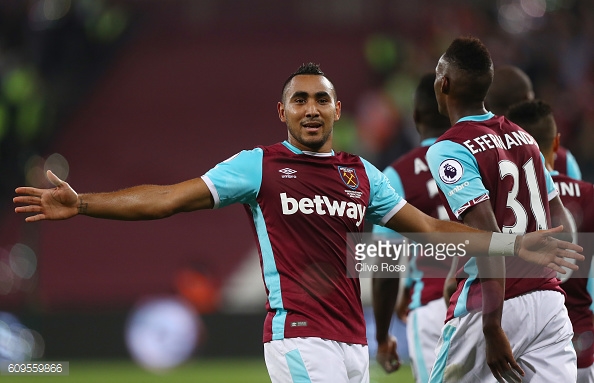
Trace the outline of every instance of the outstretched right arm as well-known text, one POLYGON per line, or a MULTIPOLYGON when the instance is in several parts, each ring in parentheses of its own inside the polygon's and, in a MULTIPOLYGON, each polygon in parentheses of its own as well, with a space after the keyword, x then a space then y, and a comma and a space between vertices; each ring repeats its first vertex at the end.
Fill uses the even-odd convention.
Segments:
POLYGON ((46 176, 55 187, 50 189, 42 189, 30 187, 19 187, 14 191, 19 195, 13 199, 14 203, 24 205, 15 208, 15 212, 33 214, 26 218, 26 222, 67 219, 79 214, 100 218, 123 220, 148 220, 164 218, 177 213, 211 208, 215 205, 213 198, 207 186, 201 178, 197 178, 171 185, 143 185, 106 193, 78 194, 71 188, 69 184, 48 171, 46 176))

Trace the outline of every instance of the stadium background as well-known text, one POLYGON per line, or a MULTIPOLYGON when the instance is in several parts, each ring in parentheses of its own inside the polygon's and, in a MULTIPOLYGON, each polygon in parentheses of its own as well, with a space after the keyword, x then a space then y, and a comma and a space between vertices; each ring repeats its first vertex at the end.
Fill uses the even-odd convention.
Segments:
MULTIPOLYGON (((113 190, 141 183, 167 184, 199 176, 213 165, 243 149, 286 139, 286 129, 277 119, 276 108, 282 82, 303 62, 318 62, 336 85, 344 113, 335 130, 335 148, 361 154, 382 169, 394 158, 417 144, 418 138, 411 117, 412 95, 418 77, 432 69, 451 40, 461 34, 473 34, 482 39, 492 53, 495 65, 514 64, 525 70, 534 82, 536 96, 552 103, 564 144, 576 156, 585 180, 594 182, 594 106, 594 3, 590 0, 558 0, 440 1, 338 0, 320 1, 145 0, 1 0, 0 13, 0 311, 15 316, 0 320, 0 330, 15 333, 14 319, 29 330, 29 344, 38 345, 28 353, 35 360, 70 360, 131 359, 124 334, 133 309, 151 297, 184 297, 201 316, 201 336, 193 358, 256 358, 263 369, 261 337, 265 298, 254 241, 242 206, 182 215, 160 221, 130 223, 79 218, 62 222, 24 224, 23 217, 14 214, 11 200, 15 187, 23 184, 45 186, 44 169, 51 168, 81 192, 113 190)), ((364 305, 369 306, 369 280, 362 280, 364 305)))

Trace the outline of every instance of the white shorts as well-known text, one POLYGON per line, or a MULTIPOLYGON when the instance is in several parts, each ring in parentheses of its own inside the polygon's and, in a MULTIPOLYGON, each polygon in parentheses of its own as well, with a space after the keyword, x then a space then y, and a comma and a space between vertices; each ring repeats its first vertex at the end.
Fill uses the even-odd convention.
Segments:
MULTIPOLYGON (((545 383, 575 382, 577 378, 577 358, 572 343, 573 329, 564 304, 563 294, 552 291, 535 291, 505 301, 502 318, 502 327, 508 338, 516 361, 525 372, 522 382, 545 383)), ((469 382, 496 382, 486 362, 485 342, 482 330, 482 313, 474 312, 463 317, 450 320, 443 328, 436 352, 437 356, 430 378, 431 383, 452 382, 460 383, 469 382)))
POLYGON ((369 383, 369 354, 367 345, 345 343, 313 337, 305 338, 289 338, 268 342, 264 344, 265 361, 272 383, 325 383, 329 382, 336 383, 369 383))
POLYGON ((577 382, 575 383, 594 383, 594 364, 586 368, 578 368, 577 371, 577 382))
POLYGON ((447 309, 444 299, 436 299, 423 306, 416 308, 409 313, 406 326, 408 347, 412 365, 413 374, 417 383, 428 383, 430 372, 435 360, 435 350, 441 335, 441 331, 446 317, 447 309))

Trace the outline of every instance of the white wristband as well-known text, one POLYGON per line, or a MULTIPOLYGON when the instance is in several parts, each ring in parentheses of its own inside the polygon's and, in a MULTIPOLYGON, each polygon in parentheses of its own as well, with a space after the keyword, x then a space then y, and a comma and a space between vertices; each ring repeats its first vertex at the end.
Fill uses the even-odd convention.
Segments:
POLYGON ((509 234, 493 232, 488 251, 489 256, 514 256, 515 243, 517 235, 515 234, 509 234))

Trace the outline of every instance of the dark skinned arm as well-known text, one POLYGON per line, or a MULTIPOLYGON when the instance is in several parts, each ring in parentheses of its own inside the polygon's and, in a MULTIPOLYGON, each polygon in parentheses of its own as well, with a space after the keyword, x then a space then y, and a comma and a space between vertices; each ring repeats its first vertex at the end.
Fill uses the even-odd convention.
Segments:
MULTIPOLYGON (((493 375, 499 381, 505 376, 509 376, 515 370, 519 375, 524 376, 524 372, 514 359, 509 342, 501 326, 501 322, 505 293, 505 279, 498 276, 505 276, 505 262, 504 257, 499 256, 495 257, 475 257, 478 269, 482 292, 483 333, 486 343, 486 359, 493 375)), ((485 201, 470 208, 463 217, 463 222, 469 226, 495 232, 500 232, 490 201, 485 201)))
POLYGON ((389 329, 395 306, 399 290, 399 284, 400 280, 397 278, 380 278, 374 276, 372 280, 372 299, 376 328, 376 339, 378 344, 378 348, 376 358, 378 362, 386 372, 390 373, 396 371, 400 366, 400 361, 396 349, 397 344, 395 338, 389 334, 389 329))

